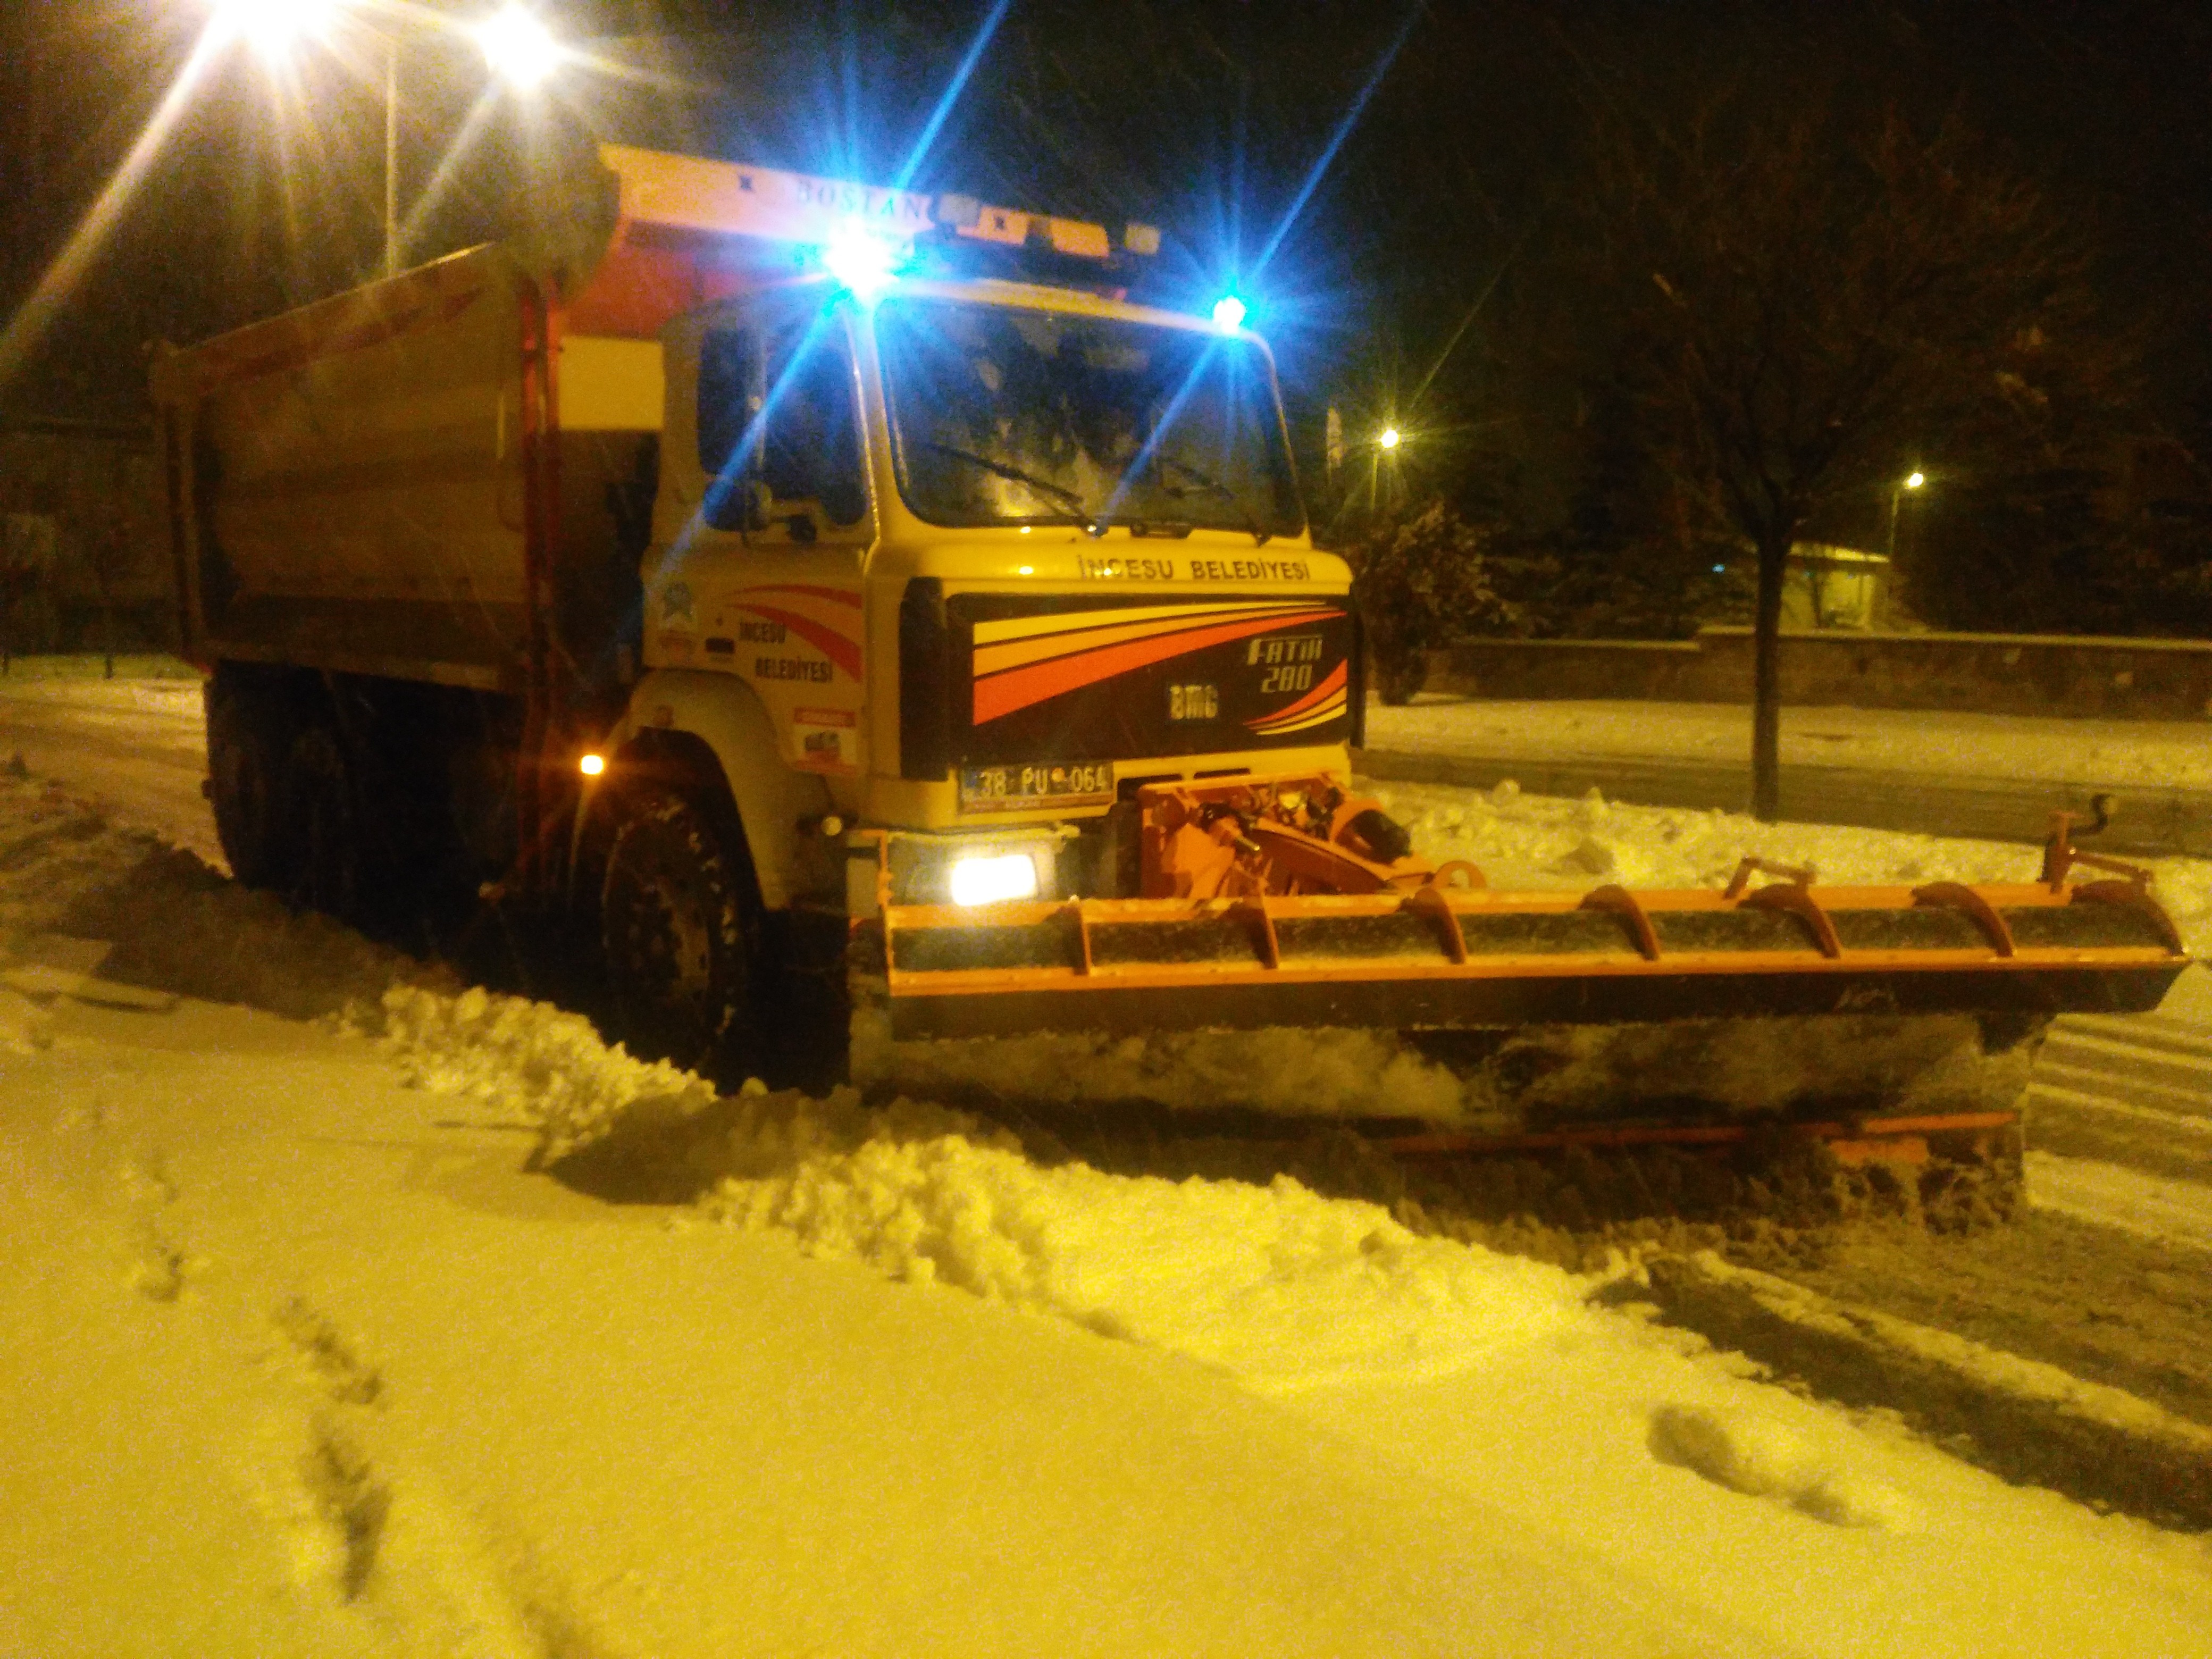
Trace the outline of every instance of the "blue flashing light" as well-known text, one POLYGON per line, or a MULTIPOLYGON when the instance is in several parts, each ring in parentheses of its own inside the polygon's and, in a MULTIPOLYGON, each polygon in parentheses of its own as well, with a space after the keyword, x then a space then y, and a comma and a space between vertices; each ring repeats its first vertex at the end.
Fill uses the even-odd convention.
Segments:
POLYGON ((871 304, 895 281, 902 261, 900 249, 857 224, 841 228, 822 248, 822 263, 831 276, 863 304, 871 304))
POLYGON ((1232 293, 1223 295, 1212 307, 1211 317, 1216 327, 1225 332, 1233 332, 1241 327, 1249 313, 1248 306, 1239 296, 1232 293))

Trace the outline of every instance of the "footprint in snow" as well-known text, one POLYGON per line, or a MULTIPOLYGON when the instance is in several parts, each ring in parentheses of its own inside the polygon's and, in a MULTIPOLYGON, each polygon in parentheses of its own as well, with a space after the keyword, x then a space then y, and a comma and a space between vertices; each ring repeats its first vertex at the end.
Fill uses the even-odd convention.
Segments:
POLYGON ((1805 1432, 1775 1417, 1748 1411, 1668 1403, 1653 1412, 1647 1444, 1658 1462, 1688 1469, 1730 1491, 1779 1503, 1828 1524, 1897 1533, 1917 1530, 1923 1518, 1914 1499, 1891 1484, 1826 1455, 1805 1432))
POLYGON ((272 1320, 313 1371, 330 1398, 339 1404, 374 1405, 381 1395, 382 1381, 377 1370, 360 1358, 333 1322, 302 1298, 295 1297, 278 1307, 272 1320))

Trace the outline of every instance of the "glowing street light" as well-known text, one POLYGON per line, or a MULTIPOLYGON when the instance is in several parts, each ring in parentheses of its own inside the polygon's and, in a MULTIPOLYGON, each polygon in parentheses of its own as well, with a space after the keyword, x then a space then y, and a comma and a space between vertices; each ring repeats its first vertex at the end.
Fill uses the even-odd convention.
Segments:
MULTIPOLYGON (((362 0, 216 0, 213 30, 219 40, 243 40, 272 66, 307 39, 323 40, 341 27, 374 38, 384 52, 384 275, 397 275, 399 255, 398 216, 398 62, 403 43, 400 35, 361 21, 362 0)), ((512 3, 471 30, 493 73, 519 88, 537 88, 556 71, 569 54, 539 17, 518 3, 512 3)))
POLYGON ((518 88, 529 89, 541 85, 558 70, 568 53, 540 18, 519 3, 510 3, 474 31, 491 71, 518 88))
POLYGON ((1376 441, 1379 448, 1385 451, 1395 450, 1402 442, 1402 434, 1395 426, 1386 426, 1379 434, 1376 441))
POLYGON ((1900 498, 1905 490, 1919 490, 1927 482, 1925 474, 1917 467, 1895 484, 1889 494, 1887 543, 1887 556, 1893 562, 1895 552, 1898 515, 1900 498))
POLYGON ((320 35, 329 25, 337 9, 335 0, 218 0, 213 23, 221 38, 242 40, 266 62, 278 63, 302 40, 320 35))

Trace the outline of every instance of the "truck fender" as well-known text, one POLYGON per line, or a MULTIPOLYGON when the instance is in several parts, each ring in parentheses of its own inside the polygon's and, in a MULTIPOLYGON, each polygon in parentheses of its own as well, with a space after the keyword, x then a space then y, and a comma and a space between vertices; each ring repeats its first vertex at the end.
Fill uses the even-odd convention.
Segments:
MULTIPOLYGON (((649 670, 634 687, 623 717, 605 741, 611 761, 608 781, 620 775, 623 754, 648 732, 683 732, 696 738, 711 751, 722 772, 744 832, 763 907, 774 911, 787 908, 794 891, 793 868, 799 822, 829 812, 832 805, 824 778, 789 766, 781 754, 770 716, 757 694, 742 681, 728 674, 676 669, 649 670)), ((588 811, 579 815, 579 833, 588 811)))

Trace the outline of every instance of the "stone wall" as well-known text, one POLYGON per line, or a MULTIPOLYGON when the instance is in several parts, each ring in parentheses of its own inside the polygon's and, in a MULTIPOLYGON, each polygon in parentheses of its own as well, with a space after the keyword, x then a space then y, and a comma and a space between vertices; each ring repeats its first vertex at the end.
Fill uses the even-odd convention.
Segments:
MULTIPOLYGON (((2212 720, 2212 641, 2063 636, 1784 630, 1780 646, 1784 702, 1793 705, 1938 709, 2045 716, 2172 720, 2212 720)), ((1752 638, 1748 628, 1709 628, 1689 641, 1475 641, 1432 653, 1429 688, 1490 698, 1747 702, 1752 690, 1752 638)))
POLYGON ((0 418, 0 645, 13 652, 100 648, 110 641, 125 648, 169 644, 175 638, 174 585, 150 435, 144 428, 26 417, 0 418))

